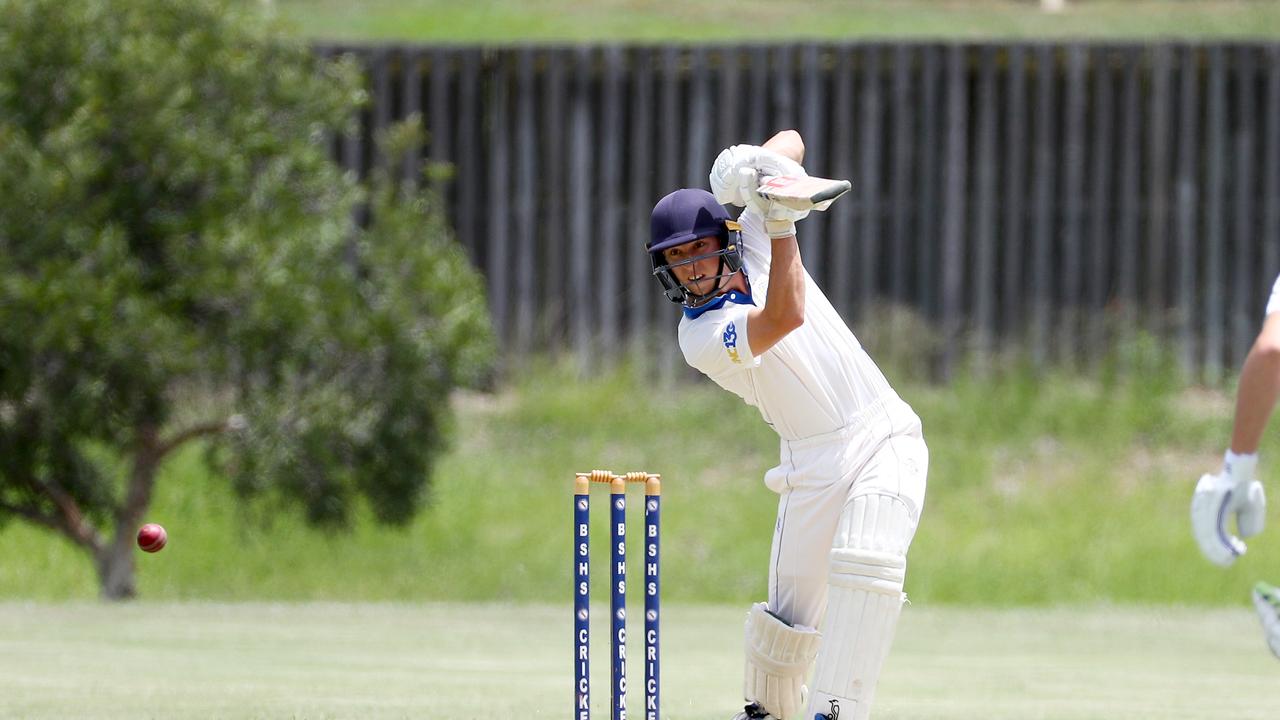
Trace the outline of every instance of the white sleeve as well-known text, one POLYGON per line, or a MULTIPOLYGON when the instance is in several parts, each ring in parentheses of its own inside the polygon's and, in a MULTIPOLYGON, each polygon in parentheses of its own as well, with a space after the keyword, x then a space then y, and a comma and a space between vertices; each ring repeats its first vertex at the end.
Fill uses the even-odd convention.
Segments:
POLYGON ((741 227, 741 243, 743 247, 748 275, 759 278, 768 278, 771 262, 771 243, 764 229, 764 221, 762 215, 754 209, 748 207, 739 215, 738 222, 741 227))
MULTIPOLYGON (((1269 315, 1280 310, 1280 276, 1278 276, 1273 286, 1270 297, 1266 306, 1265 315, 1269 315)), ((744 246, 745 244, 745 231, 744 233, 744 246)))
POLYGON ((714 380, 743 370, 756 368, 759 364, 759 359, 752 355, 747 334, 747 320, 749 311, 754 306, 729 303, 723 309, 708 313, 696 319, 683 322, 680 329, 679 338, 681 349, 688 364, 714 380))
POLYGON ((768 236, 764 228, 764 220, 761 214, 753 208, 748 207, 738 216, 738 222, 741 227, 742 242, 745 250, 760 253, 767 257, 771 255, 771 247, 768 236))

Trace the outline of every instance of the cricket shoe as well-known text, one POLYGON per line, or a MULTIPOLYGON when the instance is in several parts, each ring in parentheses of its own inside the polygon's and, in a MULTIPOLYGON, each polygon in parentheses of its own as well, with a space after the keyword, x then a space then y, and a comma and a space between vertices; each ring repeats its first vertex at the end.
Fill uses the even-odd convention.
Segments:
POLYGON ((753 702, 745 706, 744 710, 734 715, 731 720, 780 720, 765 710, 758 704, 753 702))
POLYGON ((1258 582, 1252 593, 1253 601, 1263 627, 1268 646, 1275 655, 1280 659, 1280 589, 1263 582, 1258 582))

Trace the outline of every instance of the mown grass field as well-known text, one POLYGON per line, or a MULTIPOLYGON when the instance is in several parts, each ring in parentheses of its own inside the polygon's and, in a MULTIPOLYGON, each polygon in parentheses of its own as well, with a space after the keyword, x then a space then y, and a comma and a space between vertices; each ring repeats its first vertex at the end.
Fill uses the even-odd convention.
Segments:
POLYGON ((440 0, 265 0, 265 7, 308 36, 323 39, 364 40, 406 40, 458 43, 641 41, 646 42, 673 41, 705 43, 748 40, 887 38, 1067 38, 1280 37, 1280 6, 1266 0, 1066 0, 1065 12, 1044 13, 1036 0, 813 0, 801 4, 764 0, 696 0, 674 4, 624 0, 533 0, 485 0, 463 3, 440 0))
MULTIPOLYGON (((324 718, 471 720, 568 717, 572 703, 570 617, 564 606, 487 604, 387 604, 143 603, 131 605, 0 603, 0 716, 34 720, 324 718)), ((1042 610, 969 610, 917 604, 906 609, 878 694, 876 720, 1106 720, 1146 718, 1261 720, 1274 717, 1279 666, 1265 648, 1248 611, 1095 607, 1042 610)), ((663 621, 662 718, 672 720, 723 720, 734 710, 741 688, 742 606, 668 606, 663 621)), ((597 612, 593 667, 593 715, 608 717, 607 612, 597 612)), ((641 708, 639 665, 634 663, 630 708, 641 708)), ((630 658, 639 658, 640 644, 629 647, 630 658)))
MULTIPOLYGON (((167 526, 170 546, 157 555, 138 554, 139 590, 144 600, 248 600, 568 602, 570 582, 572 472, 596 467, 643 469, 664 473, 663 592, 669 602, 747 603, 762 597, 777 497, 762 486, 762 474, 777 461, 777 441, 752 409, 707 382, 656 386, 623 371, 585 382, 566 370, 544 369, 527 372, 499 394, 459 397, 454 447, 438 467, 429 506, 406 528, 376 527, 364 513, 350 532, 330 535, 308 530, 291 507, 241 505, 222 480, 203 471, 198 449, 166 464, 148 519, 167 526)), ((1216 469, 1229 430, 1230 402, 1226 392, 1183 390, 1159 357, 1138 354, 1128 359, 1135 381, 1011 371, 988 380, 962 380, 946 385, 899 382, 900 390, 922 416, 931 452, 928 499, 910 559, 906 590, 922 602, 985 606, 1115 603, 1182 603, 1246 607, 1248 589, 1259 579, 1280 580, 1280 532, 1273 528, 1252 541, 1250 552, 1228 571, 1202 561, 1190 536, 1187 516, 1190 493, 1199 474, 1216 469)), ((95 579, 89 559, 58 536, 22 523, 0 527, 0 598, 62 601, 96 597, 95 579)), ((1263 449, 1262 477, 1274 486, 1280 449, 1274 432, 1263 449)), ((593 517, 594 557, 606 557, 606 514, 593 517)), ((640 533, 640 513, 632 512, 632 533, 640 533)), ((597 598, 608 583, 598 572, 597 598)))

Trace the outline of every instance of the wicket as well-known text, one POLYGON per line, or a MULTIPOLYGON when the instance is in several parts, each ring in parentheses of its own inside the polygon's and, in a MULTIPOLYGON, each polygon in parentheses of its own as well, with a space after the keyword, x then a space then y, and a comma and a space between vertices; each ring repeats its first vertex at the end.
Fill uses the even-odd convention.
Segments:
POLYGON ((612 538, 611 599, 612 634, 611 720, 626 720, 626 498, 627 483, 645 483, 645 620, 645 720, 658 720, 659 694, 659 521, 661 476, 649 473, 633 471, 619 476, 609 471, 595 470, 576 474, 574 489, 575 549, 574 553, 575 579, 575 720, 590 720, 589 631, 589 504, 591 483, 610 484, 612 538))

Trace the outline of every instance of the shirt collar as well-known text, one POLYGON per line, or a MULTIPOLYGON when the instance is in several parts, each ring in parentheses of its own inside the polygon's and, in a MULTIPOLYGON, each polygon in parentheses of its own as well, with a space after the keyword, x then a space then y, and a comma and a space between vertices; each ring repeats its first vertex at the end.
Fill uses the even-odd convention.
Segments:
POLYGON ((742 305, 755 304, 750 293, 745 293, 735 290, 731 290, 705 304, 694 308, 683 308, 683 314, 690 319, 695 319, 707 312, 719 309, 729 302, 742 305))

